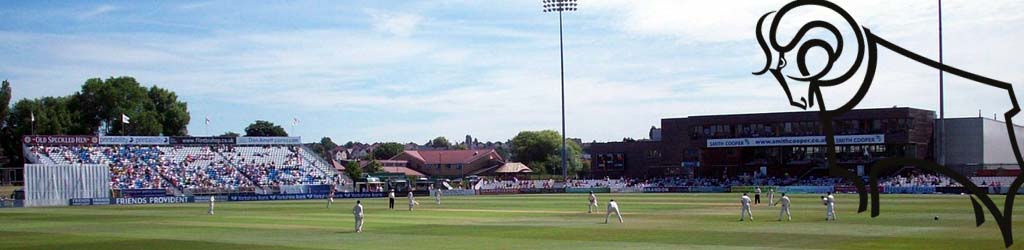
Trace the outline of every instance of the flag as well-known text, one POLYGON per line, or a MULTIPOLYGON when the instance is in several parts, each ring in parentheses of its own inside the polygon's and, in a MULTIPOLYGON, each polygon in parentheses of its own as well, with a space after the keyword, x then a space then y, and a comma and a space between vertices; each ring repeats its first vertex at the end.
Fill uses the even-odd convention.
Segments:
POLYGON ((128 115, 122 114, 121 117, 122 123, 126 124, 130 124, 130 117, 126 116, 128 115))
POLYGON ((205 124, 208 125, 209 125, 211 121, 209 117, 207 115, 205 118, 205 124))

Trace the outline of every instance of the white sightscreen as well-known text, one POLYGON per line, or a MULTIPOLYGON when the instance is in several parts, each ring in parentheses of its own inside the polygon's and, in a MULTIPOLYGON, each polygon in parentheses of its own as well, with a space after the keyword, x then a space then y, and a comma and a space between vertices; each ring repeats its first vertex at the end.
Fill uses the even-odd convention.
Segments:
POLYGON ((60 165, 25 164, 25 207, 50 206, 68 206, 71 198, 110 198, 109 173, 109 168, 103 165, 91 164, 60 165))

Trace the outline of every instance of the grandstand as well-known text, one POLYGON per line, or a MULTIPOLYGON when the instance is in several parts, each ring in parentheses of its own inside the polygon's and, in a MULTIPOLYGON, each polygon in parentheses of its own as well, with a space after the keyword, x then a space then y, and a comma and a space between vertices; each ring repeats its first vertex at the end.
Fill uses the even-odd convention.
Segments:
POLYGON ((212 144, 136 145, 127 144, 111 145, 63 145, 25 144, 28 163, 53 165, 64 164, 100 164, 108 166, 110 171, 110 189, 115 190, 140 189, 164 189, 171 194, 179 195, 229 193, 274 192, 283 186, 298 185, 341 185, 349 183, 346 176, 339 173, 305 147, 297 143, 278 144, 267 143, 263 144, 240 144, 234 145, 212 144))

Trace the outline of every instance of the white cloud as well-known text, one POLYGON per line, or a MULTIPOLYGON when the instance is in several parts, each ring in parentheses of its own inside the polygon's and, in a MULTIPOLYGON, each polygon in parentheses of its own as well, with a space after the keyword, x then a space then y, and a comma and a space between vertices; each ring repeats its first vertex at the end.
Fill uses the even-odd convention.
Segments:
POLYGON ((119 9, 119 7, 111 5, 100 5, 86 12, 79 15, 78 16, 79 19, 87 19, 106 14, 115 11, 119 9))
POLYGON ((186 10, 191 10, 203 8, 207 7, 213 4, 213 1, 203 1, 201 2, 195 2, 183 4, 178 6, 179 9, 186 10))
POLYGON ((365 11, 373 20, 373 28, 379 31, 399 36, 408 36, 415 32, 417 28, 423 19, 421 16, 407 13, 389 12, 373 9, 366 9, 365 11))
POLYGON ((723 42, 747 39, 752 36, 755 24, 749 21, 756 18, 778 6, 782 6, 781 1, 767 1, 745 2, 741 4, 726 4, 722 2, 690 0, 683 1, 675 0, 631 1, 627 0, 602 0, 581 2, 581 12, 591 8, 616 16, 622 20, 613 23, 621 29, 635 34, 672 37, 677 38, 681 42, 723 42))

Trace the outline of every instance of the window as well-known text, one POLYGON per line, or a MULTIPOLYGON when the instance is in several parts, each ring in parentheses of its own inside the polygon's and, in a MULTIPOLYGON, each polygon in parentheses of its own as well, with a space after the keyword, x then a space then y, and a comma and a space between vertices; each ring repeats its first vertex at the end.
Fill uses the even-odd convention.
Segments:
POLYGON ((647 153, 647 157, 650 158, 659 158, 661 157, 661 153, 657 150, 649 150, 647 153))

